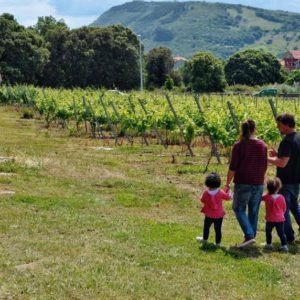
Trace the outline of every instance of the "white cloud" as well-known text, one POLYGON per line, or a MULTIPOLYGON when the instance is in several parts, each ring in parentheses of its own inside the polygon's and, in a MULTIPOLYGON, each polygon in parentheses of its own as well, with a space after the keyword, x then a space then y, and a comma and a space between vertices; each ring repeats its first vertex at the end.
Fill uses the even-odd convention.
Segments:
POLYGON ((28 26, 33 25, 37 23, 38 17, 45 16, 53 16, 58 20, 63 19, 70 28, 77 28, 86 25, 88 25, 98 18, 99 14, 95 15, 83 16, 75 16, 58 14, 56 8, 47 0, 11 0, 7 1, 0 0, 0 14, 5 13, 9 13, 13 15, 21 25, 28 26))
POLYGON ((71 28, 77 28, 88 25, 95 21, 99 16, 100 15, 96 15, 92 16, 60 16, 56 18, 59 19, 64 19, 65 23, 71 28))
POLYGON ((0 13, 9 13, 13 15, 17 20, 20 24, 27 26, 36 24, 37 20, 39 16, 47 16, 51 15, 55 17, 56 13, 55 7, 51 6, 48 0, 11 0, 7 1, 0 0, 0 13))

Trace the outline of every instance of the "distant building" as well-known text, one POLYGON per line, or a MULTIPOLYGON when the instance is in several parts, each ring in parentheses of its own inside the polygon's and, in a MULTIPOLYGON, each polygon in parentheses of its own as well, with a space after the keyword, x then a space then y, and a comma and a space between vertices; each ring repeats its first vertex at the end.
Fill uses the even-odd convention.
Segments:
POLYGON ((291 50, 293 51, 289 51, 284 55, 283 59, 284 63, 284 67, 289 70, 292 71, 290 70, 300 69, 300 50, 291 50))
POLYGON ((179 56, 175 56, 174 58, 173 56, 174 65, 174 69, 177 69, 181 67, 187 60, 186 58, 179 56))

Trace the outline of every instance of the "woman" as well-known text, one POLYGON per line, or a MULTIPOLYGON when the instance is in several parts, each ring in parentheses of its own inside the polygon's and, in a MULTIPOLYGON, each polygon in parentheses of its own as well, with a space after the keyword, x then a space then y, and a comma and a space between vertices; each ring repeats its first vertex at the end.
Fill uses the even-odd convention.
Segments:
POLYGON ((266 144, 255 136, 256 131, 255 122, 250 119, 242 123, 240 140, 234 144, 232 152, 231 161, 229 168, 225 188, 230 189, 230 184, 233 178, 234 186, 233 209, 246 239, 237 247, 244 247, 253 243, 255 243, 255 239, 257 227, 259 209, 263 191, 264 177, 267 167, 267 148, 266 144))

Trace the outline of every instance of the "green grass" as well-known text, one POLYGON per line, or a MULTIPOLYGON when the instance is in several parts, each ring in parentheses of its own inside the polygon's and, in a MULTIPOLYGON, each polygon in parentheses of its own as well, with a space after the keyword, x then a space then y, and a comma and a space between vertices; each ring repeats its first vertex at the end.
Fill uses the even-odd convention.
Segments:
MULTIPOLYGON (((300 295, 298 284, 300 272, 299 247, 294 245, 288 255, 276 251, 267 253, 259 246, 244 251, 238 250, 234 245, 242 240, 242 233, 231 210, 231 202, 225 205, 227 213, 223 228, 223 247, 219 249, 211 245, 199 246, 194 238, 202 232, 203 216, 199 214, 198 198, 203 189, 204 169, 209 153, 209 148, 195 148, 196 157, 185 157, 181 152, 181 148, 171 147, 166 150, 157 145, 143 147, 135 142, 133 148, 125 144, 116 148, 100 140, 94 140, 87 137, 70 138, 67 130, 59 130, 54 127, 47 131, 40 120, 20 120, 21 115, 6 107, 0 107, 0 173, 7 173, 0 176, 0 191, 15 191, 15 195, 10 197, 0 196, 0 299, 205 299, 297 299, 300 295), (113 147, 110 152, 96 147, 113 147), (172 154, 176 155, 176 162, 172 164, 172 154)), ((258 230, 258 245, 264 241, 264 208, 262 208, 258 230)), ((227 164, 216 165, 214 159, 208 171, 217 171, 225 178, 227 164)), ((275 247, 279 246, 278 239, 274 233, 275 247)))

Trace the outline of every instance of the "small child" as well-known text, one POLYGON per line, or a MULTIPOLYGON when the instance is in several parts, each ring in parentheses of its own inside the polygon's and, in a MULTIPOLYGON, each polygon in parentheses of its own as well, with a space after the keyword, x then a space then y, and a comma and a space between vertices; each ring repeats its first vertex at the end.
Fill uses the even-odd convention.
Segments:
POLYGON ((204 205, 201 211, 205 216, 203 233, 203 237, 196 237, 197 242, 205 243, 208 241, 209 235, 210 226, 214 223, 215 235, 215 245, 219 247, 221 242, 222 236, 221 230, 223 219, 225 213, 222 201, 231 199, 230 193, 224 191, 219 189, 221 185, 221 181, 220 176, 216 173, 211 173, 206 177, 205 184, 208 189, 204 191, 203 195, 201 196, 200 200, 204 205))
POLYGON ((287 240, 284 231, 284 223, 285 219, 284 215, 286 210, 286 204, 284 196, 278 193, 282 185, 280 179, 277 177, 267 180, 267 187, 268 193, 263 196, 262 200, 265 201, 266 215, 265 220, 266 218, 266 225, 265 229, 266 233, 266 242, 265 249, 269 250, 273 250, 272 241, 272 231, 275 226, 278 235, 281 241, 281 246, 279 250, 284 252, 288 252, 287 240))

